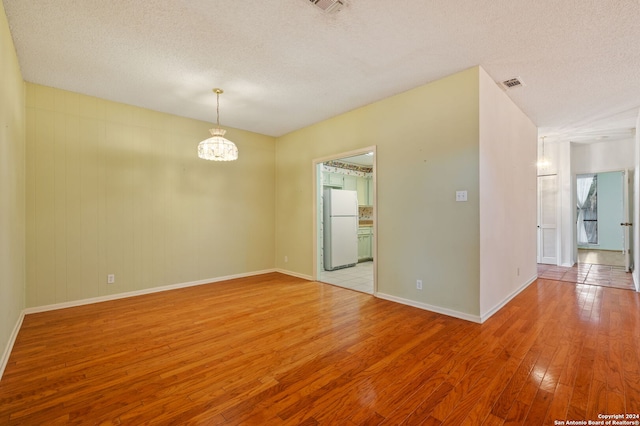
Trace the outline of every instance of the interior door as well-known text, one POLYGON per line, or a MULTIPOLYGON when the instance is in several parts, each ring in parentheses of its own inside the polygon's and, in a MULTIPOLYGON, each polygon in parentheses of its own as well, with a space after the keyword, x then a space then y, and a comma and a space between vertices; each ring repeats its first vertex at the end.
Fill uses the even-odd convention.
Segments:
POLYGON ((630 249, 631 245, 630 243, 631 239, 631 227, 630 218, 632 214, 630 211, 631 206, 629 201, 630 199, 630 174, 628 170, 623 171, 623 222, 620 224, 623 229, 623 237, 625 269, 628 273, 631 268, 631 253, 630 249))
POLYGON ((549 264, 557 264, 558 256, 558 232, 557 228, 558 216, 558 202, 557 175, 538 176, 538 263, 549 264))

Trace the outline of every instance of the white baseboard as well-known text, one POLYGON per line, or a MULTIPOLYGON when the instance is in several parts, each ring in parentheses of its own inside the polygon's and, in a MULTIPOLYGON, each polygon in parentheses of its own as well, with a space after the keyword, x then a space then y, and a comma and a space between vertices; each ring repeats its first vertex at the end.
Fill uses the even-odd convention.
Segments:
POLYGON ((482 323, 484 322, 498 311, 525 289, 537 279, 537 275, 535 275, 522 285, 511 293, 506 298, 480 317, 480 322, 482 323))
POLYGON ((502 301, 484 315, 479 316, 469 314, 416 301, 402 298, 382 293, 376 293, 374 296, 387 300, 433 312, 473 322, 478 323, 483 323, 489 318, 503 307, 516 296, 536 280, 538 276, 534 276, 521 286, 515 290, 502 301))
POLYGON ((275 269, 275 272, 277 272, 299 278, 304 279, 309 281, 313 281, 313 277, 311 276, 298 273, 295 272, 282 269, 275 269))
POLYGON ((374 295, 379 298, 402 304, 437 313, 477 323, 481 323, 481 318, 478 316, 465 313, 449 309, 431 305, 424 303, 387 294, 378 292, 374 295))
POLYGON ((222 281, 259 275, 274 272, 278 272, 274 269, 264 270, 213 278, 150 288, 128 292, 108 295, 73 301, 65 302, 37 307, 26 308, 23 314, 30 314, 78 306, 125 298, 142 295, 182 288, 213 283, 222 281))
POLYGON ((12 331, 11 335, 0 360, 0 381, 2 378, 3 374, 6 367, 11 353, 16 340, 24 318, 25 314, 24 309, 20 314, 18 319, 12 331))

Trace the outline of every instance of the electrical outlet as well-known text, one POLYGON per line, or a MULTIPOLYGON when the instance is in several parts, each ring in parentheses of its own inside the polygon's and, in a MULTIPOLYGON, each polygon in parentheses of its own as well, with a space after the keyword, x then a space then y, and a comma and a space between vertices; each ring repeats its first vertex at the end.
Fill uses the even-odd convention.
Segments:
POLYGON ((284 258, 284 262, 287 263, 288 261, 288 256, 285 255, 284 258))
POLYGON ((113 274, 108 274, 107 278, 107 282, 108 284, 112 284, 115 283, 115 275, 113 274))
POLYGON ((456 201, 459 202, 466 202, 467 200, 467 191, 465 190, 461 191, 456 191, 456 201))
POLYGON ((421 286, 423 285, 422 280, 417 280, 416 283, 416 289, 421 290, 422 290, 423 287, 421 286))

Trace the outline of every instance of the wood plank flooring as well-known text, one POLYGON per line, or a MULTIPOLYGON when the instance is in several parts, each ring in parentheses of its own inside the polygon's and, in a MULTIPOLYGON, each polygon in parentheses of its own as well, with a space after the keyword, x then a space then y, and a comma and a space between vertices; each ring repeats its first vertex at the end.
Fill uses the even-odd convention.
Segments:
POLYGON ((76 424, 285 425, 553 425, 556 420, 598 420, 598 414, 640 414, 640 294, 627 290, 539 279, 482 325, 475 324, 386 301, 354 291, 276 273, 26 316, 0 386, 0 425, 76 424))

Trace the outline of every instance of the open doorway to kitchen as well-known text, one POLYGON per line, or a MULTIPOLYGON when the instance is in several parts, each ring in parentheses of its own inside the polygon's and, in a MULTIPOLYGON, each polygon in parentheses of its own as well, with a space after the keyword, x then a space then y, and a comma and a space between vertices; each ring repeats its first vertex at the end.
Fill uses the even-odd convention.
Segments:
POLYGON ((374 294, 376 290, 376 229, 375 188, 376 176, 375 169, 376 159, 375 146, 314 160, 313 164, 315 179, 315 218, 314 271, 316 280, 370 294, 374 294))

